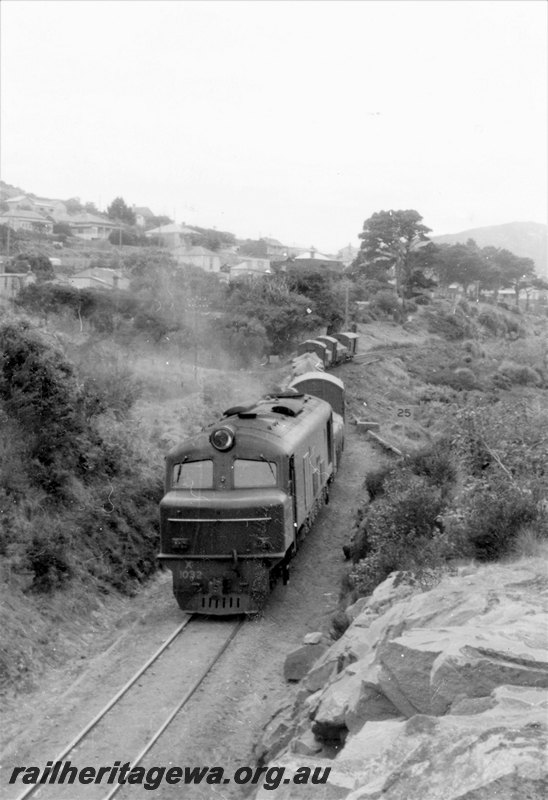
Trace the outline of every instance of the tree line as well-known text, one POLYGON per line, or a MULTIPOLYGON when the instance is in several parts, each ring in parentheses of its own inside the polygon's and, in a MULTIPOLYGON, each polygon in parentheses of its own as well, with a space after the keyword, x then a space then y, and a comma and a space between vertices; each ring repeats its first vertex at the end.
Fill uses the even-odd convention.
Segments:
POLYGON ((520 291, 525 288, 548 288, 548 284, 536 276, 534 261, 530 258, 518 256, 506 249, 492 246, 480 248, 472 238, 465 243, 449 244, 434 244, 427 235, 432 231, 423 222, 422 216, 416 210, 390 210, 375 213, 365 221, 359 236, 361 243, 359 252, 351 267, 350 273, 356 281, 369 283, 370 290, 377 284, 386 286, 393 285, 397 295, 402 298, 412 298, 424 290, 438 285, 446 287, 454 283, 458 284, 466 295, 472 286, 476 286, 478 293, 491 290, 496 298, 502 288, 513 288, 518 302, 520 291))

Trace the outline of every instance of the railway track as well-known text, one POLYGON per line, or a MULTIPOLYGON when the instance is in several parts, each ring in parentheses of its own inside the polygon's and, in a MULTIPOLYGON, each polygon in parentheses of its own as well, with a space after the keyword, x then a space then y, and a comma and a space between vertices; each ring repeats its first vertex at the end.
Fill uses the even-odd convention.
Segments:
MULTIPOLYGON (((203 620, 189 616, 163 643, 147 661, 78 734, 51 760, 52 764, 69 761, 79 769, 86 767, 100 768, 129 762, 132 768, 137 766, 195 694, 238 632, 244 620, 203 620)), ((25 800, 31 797, 37 800, 76 800, 83 796, 87 800, 110 800, 124 788, 122 784, 107 785, 105 778, 101 784, 31 784, 21 791, 19 778, 19 794, 13 796, 13 800, 25 800)), ((41 770, 47 765, 39 764, 41 770)))

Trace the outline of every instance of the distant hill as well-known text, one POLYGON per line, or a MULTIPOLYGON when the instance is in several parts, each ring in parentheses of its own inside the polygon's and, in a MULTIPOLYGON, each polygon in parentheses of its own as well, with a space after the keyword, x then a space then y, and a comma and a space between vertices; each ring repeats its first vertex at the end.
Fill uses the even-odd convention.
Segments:
POLYGON ((438 244, 446 244, 465 243, 469 238, 474 239, 479 247, 492 246, 504 248, 521 257, 529 257, 535 262, 537 275, 548 278, 548 225, 534 222, 513 222, 495 226, 491 226, 472 229, 457 233, 430 237, 432 241, 438 244))
POLYGON ((7 183, 0 179, 0 200, 4 200, 8 198, 15 197, 24 194, 29 194, 18 187, 13 186, 7 183))

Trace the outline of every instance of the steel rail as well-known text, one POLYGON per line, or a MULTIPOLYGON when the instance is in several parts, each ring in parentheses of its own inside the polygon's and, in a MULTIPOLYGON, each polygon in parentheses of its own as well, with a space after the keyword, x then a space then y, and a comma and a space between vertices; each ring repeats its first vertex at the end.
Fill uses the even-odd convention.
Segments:
MULTIPOLYGON (((183 697, 158 729, 148 741, 140 752, 131 763, 130 770, 137 766, 153 746, 175 717, 194 694, 205 679, 238 632, 244 621, 242 618, 235 626, 227 638, 222 646, 211 660, 201 675, 187 691, 183 697)), ((111 800, 125 784, 117 783, 112 789, 102 800, 111 800)))
MULTIPOLYGON (((54 765, 56 761, 62 761, 68 753, 72 751, 76 746, 98 723, 110 710, 127 692, 141 676, 158 658, 167 648, 192 619, 190 616, 183 622, 177 628, 160 647, 135 674, 127 682, 116 694, 98 713, 73 739, 53 760, 54 765)), ((27 789, 16 798, 16 800, 24 800, 40 788, 44 788, 44 784, 31 784, 27 789)))

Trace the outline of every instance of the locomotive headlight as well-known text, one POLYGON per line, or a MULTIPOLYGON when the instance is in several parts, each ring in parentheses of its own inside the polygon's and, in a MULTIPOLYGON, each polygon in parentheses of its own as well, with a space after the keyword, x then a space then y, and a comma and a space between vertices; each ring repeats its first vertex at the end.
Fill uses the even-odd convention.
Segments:
POLYGON ((210 442, 218 451, 228 451, 234 444, 234 433, 232 429, 228 427, 221 427, 213 431, 210 436, 210 442))

